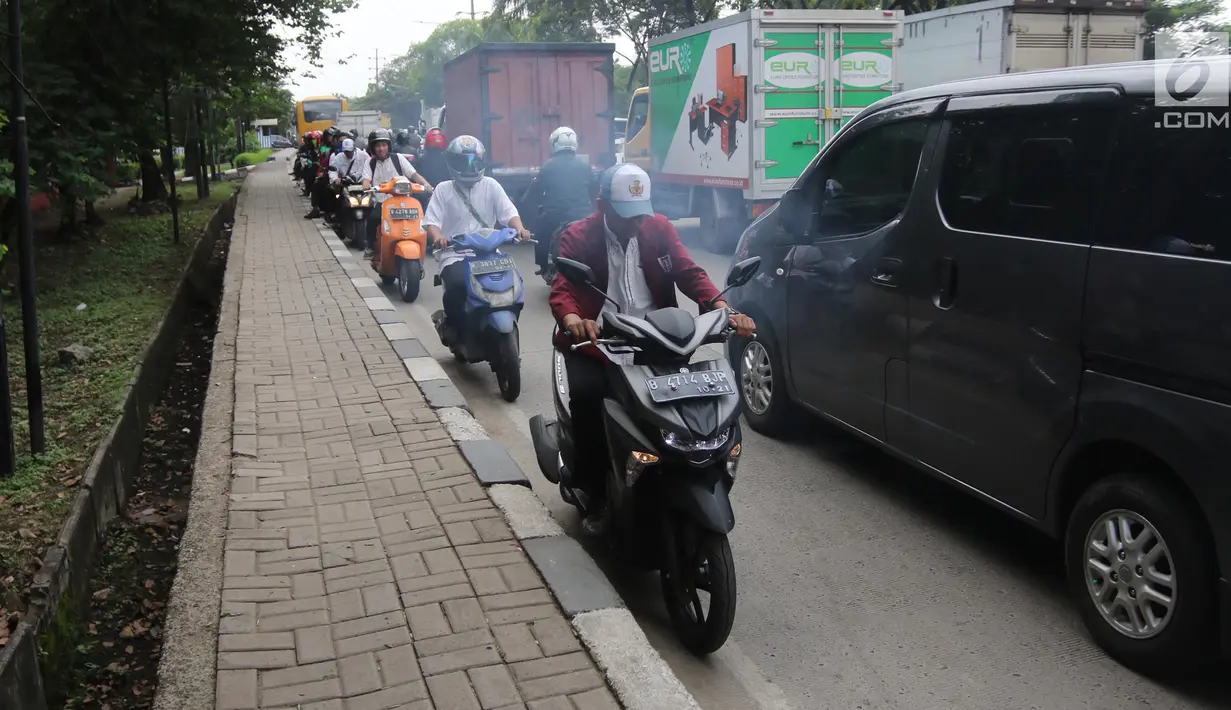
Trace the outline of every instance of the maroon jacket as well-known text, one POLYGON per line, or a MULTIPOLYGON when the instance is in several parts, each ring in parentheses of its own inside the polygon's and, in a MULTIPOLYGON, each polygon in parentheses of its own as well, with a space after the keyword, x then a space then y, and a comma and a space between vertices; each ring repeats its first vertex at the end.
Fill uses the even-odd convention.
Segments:
MULTIPOLYGON (((641 264, 655 308, 677 307, 676 288, 698 303, 703 303, 715 297, 719 292, 704 270, 690 258, 673 225, 660 213, 644 222, 638 237, 641 264)), ((608 261, 602 213, 597 212, 571 226, 561 234, 559 256, 584 263, 593 270, 600 290, 606 292, 608 281, 608 261)), ((567 353, 573 337, 562 327, 563 317, 574 312, 584 319, 597 320, 606 300, 601 295, 588 287, 574 285, 558 274, 551 289, 550 304, 552 314, 561 328, 554 342, 556 347, 567 353)), ((590 352, 603 359, 602 353, 597 348, 585 348, 578 352, 590 352)))

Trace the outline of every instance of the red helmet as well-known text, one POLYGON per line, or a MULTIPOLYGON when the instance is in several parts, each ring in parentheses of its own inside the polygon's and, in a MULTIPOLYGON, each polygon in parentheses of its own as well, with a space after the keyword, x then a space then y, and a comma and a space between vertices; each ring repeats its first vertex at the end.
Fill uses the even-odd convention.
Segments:
POLYGON ((430 148, 437 148, 442 150, 446 148, 447 144, 447 139, 444 132, 438 128, 433 128, 427 131, 424 141, 424 146, 430 148))

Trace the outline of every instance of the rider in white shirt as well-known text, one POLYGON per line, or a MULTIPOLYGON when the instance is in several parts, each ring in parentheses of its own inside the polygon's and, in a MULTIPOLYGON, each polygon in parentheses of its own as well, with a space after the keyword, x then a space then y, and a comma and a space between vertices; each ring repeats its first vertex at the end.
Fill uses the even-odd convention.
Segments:
MULTIPOLYGON (((362 171, 363 189, 369 189, 374 185, 378 186, 398 176, 403 176, 422 185, 430 190, 433 186, 418 172, 404 155, 391 152, 392 138, 388 129, 381 128, 374 131, 368 146, 372 149, 372 156, 364 162, 362 171)), ((364 259, 371 259, 376 245, 376 237, 380 219, 368 219, 368 226, 364 259)), ((375 214, 380 215, 381 204, 392 195, 378 192, 374 195, 376 205, 375 214)))
POLYGON ((450 236, 470 233, 482 228, 495 228, 499 223, 517 230, 521 241, 530 239, 530 232, 525 229, 515 206, 497 181, 484 175, 485 163, 485 149, 481 142, 472 136, 464 135, 453 139, 445 153, 451 179, 438 185, 428 206, 423 223, 429 237, 438 248, 435 254, 445 290, 443 299, 447 328, 457 334, 464 315, 466 289, 464 265, 460 263, 469 253, 447 248, 450 236))

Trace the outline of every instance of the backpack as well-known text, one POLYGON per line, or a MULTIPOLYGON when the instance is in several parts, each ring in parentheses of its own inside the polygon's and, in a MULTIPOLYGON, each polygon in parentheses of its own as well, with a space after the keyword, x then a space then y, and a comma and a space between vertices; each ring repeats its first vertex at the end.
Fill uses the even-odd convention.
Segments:
MULTIPOLYGON (((392 161, 395 169, 398 176, 404 176, 402 165, 402 160, 399 153, 390 152, 390 153, 387 157, 392 161)), ((375 168, 377 164, 378 160, 374 155, 370 160, 369 171, 374 175, 375 168)))

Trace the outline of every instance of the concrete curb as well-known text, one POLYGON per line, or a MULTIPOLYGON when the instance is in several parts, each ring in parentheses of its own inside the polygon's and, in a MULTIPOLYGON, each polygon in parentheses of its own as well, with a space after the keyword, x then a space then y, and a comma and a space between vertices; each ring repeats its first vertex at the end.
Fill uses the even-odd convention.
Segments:
POLYGON ((529 479, 500 443, 492 439, 470 411, 463 396, 396 311, 392 303, 383 296, 370 295, 369 287, 380 288, 363 270, 352 251, 342 243, 322 219, 317 221, 320 233, 352 281, 411 376, 473 468, 490 498, 502 511, 511 528, 613 689, 626 710, 700 710, 699 704, 649 642, 618 593, 582 546, 564 532, 531 488, 529 479))

